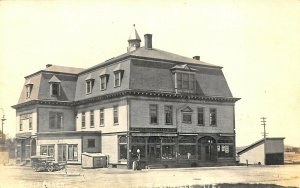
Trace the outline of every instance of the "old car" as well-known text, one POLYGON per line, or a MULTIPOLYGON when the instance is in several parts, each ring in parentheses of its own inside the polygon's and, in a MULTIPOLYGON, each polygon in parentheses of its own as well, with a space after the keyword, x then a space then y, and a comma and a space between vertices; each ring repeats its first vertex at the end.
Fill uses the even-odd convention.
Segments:
POLYGON ((51 157, 49 156, 44 155, 41 155, 37 156, 32 156, 31 159, 31 167, 36 171, 47 171, 51 172, 56 170, 60 170, 64 168, 65 167, 65 163, 56 163, 55 161, 51 160, 51 157))

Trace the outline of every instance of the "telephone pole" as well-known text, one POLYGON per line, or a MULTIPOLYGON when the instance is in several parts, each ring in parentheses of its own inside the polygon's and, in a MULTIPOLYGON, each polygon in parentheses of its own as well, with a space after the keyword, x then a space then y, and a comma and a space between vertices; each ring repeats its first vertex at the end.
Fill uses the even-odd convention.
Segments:
POLYGON ((5 143, 4 134, 3 127, 5 119, 6 121, 3 108, 0 108, 2 111, 3 115, 1 119, 2 123, 1 122, 2 127, 1 131, 2 131, 1 137, 3 145, 5 143))
POLYGON ((264 139, 264 165, 266 165, 266 117, 262 117, 261 120, 261 125, 265 126, 264 127, 264 131, 263 133, 264 139))

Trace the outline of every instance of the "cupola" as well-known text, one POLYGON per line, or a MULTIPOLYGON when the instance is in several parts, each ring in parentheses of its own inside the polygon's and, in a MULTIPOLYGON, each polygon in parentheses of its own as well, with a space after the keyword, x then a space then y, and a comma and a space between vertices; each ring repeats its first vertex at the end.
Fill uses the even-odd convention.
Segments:
POLYGON ((132 26, 134 27, 129 37, 128 42, 127 52, 130 52, 135 50, 139 48, 140 46, 141 39, 140 38, 136 29, 135 28, 135 24, 132 26))

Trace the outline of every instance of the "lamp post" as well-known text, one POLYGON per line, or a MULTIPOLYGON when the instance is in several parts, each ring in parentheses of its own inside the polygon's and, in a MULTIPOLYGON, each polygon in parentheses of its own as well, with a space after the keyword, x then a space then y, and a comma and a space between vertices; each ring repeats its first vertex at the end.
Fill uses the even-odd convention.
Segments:
POLYGON ((2 143, 4 144, 5 143, 4 134, 3 127, 5 119, 6 121, 3 108, 1 108, 3 115, 1 119, 2 130, 1 128, 2 132, 2 136, 1 134, 2 138, 2 143))

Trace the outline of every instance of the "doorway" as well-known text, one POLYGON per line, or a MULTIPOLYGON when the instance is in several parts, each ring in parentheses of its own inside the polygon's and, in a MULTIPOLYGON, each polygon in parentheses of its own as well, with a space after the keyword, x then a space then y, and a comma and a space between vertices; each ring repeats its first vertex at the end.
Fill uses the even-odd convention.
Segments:
POLYGON ((209 136, 207 136, 200 138, 198 141, 198 159, 204 161, 216 161, 217 157, 217 153, 216 140, 213 138, 209 136))
POLYGON ((159 144, 150 144, 152 145, 148 145, 148 152, 147 150, 148 154, 149 160, 151 162, 159 162, 161 159, 161 145, 159 144))

